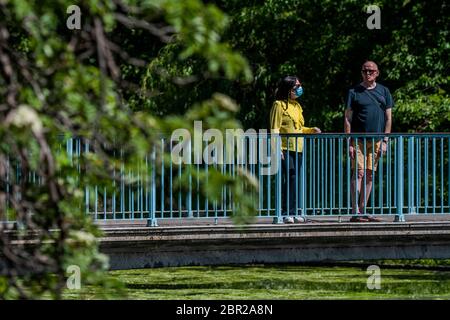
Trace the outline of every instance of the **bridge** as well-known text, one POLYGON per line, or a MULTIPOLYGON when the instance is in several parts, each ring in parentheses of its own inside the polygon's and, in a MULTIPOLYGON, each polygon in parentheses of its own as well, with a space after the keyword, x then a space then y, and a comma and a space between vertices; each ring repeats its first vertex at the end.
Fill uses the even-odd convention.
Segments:
MULTIPOLYGON (((189 163, 170 161, 157 155, 170 152, 174 147, 171 141, 162 139, 156 150, 143 161, 143 171, 135 172, 122 168, 112 180, 112 189, 95 185, 85 187, 84 210, 104 229, 104 236, 100 239, 101 250, 110 256, 112 269, 211 264, 257 263, 320 262, 380 259, 395 259, 450 258, 450 134, 380 134, 366 135, 330 134, 277 136, 243 135, 232 148, 237 153, 229 158, 230 148, 212 150, 210 164, 200 161, 189 163), (381 222, 350 223, 349 219, 356 214, 353 209, 351 186, 354 178, 352 167, 356 160, 349 157, 348 150, 351 142, 349 138, 365 146, 385 138, 390 139, 385 153, 380 154, 379 166, 371 178, 373 182, 372 192, 362 214, 376 216, 381 222), (214 180, 200 174, 209 170, 235 177, 241 171, 250 172, 256 179, 257 189, 247 194, 255 208, 255 216, 250 224, 236 226, 232 217, 239 209, 238 195, 228 184, 214 185, 214 180), (295 166, 295 183, 289 183, 289 176, 283 179, 280 153, 276 152, 283 139, 303 139, 302 159, 295 166), (303 223, 284 224, 283 219, 287 214, 302 218, 303 223), (210 188, 219 188, 220 197, 210 198, 201 191, 210 188), (289 209, 291 203, 284 193, 295 196, 294 207, 289 209), (176 179, 184 179, 183 187, 177 188, 176 179), (295 192, 284 189, 283 184, 294 186, 295 192)), ((81 153, 89 151, 89 142, 78 139, 69 139, 64 142, 66 150, 75 166, 81 153)), ((366 180, 370 178, 364 176, 360 193, 365 193, 366 180)), ((7 218, 6 222, 14 223, 14 219, 7 218)), ((203 140, 202 147, 209 145, 203 140)))
POLYGON ((339 261, 397 259, 450 259, 450 221, 441 217, 414 217, 408 222, 397 223, 390 221, 358 224, 317 217, 308 223, 284 225, 275 224, 269 219, 258 219, 257 223, 237 227, 227 219, 216 224, 212 221, 179 221, 175 225, 167 221, 167 225, 156 227, 148 227, 143 224, 101 224, 105 234, 100 240, 102 252, 110 256, 110 269, 122 269, 170 266, 248 264, 334 262, 339 261))

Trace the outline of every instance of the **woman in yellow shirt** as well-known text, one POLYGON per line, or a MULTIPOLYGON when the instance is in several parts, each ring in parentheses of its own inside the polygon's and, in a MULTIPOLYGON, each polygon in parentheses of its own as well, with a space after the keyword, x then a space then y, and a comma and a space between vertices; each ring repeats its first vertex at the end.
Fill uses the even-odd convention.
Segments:
MULTIPOLYGON (((303 88, 298 78, 294 76, 287 76, 279 82, 275 95, 276 100, 273 104, 270 114, 270 125, 272 133, 291 134, 306 134, 321 133, 320 129, 316 127, 312 128, 304 126, 303 110, 300 104, 296 100, 303 94, 303 88)), ((287 215, 284 219, 284 223, 292 223, 296 220, 301 221, 297 216, 299 205, 296 200, 299 188, 296 184, 296 176, 300 171, 302 160, 303 142, 304 138, 286 137, 281 137, 282 180, 282 208, 283 214, 287 215), (286 191, 289 184, 289 192, 286 191), (290 217, 291 214, 296 217, 290 217)))

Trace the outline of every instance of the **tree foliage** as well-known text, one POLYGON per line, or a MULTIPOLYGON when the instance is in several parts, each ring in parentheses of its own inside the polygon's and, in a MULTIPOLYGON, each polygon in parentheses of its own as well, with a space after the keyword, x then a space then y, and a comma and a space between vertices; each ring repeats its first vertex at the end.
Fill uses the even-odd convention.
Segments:
MULTIPOLYGON (((449 131, 449 53, 450 49, 449 26, 450 12, 448 4, 444 1, 435 0, 427 1, 376 1, 381 10, 381 29, 367 29, 366 22, 370 16, 364 3, 352 0, 338 1, 284 0, 254 1, 216 0, 216 4, 231 17, 225 40, 248 59, 254 75, 252 82, 214 80, 208 81, 202 78, 188 86, 192 89, 188 98, 176 94, 178 88, 153 74, 144 78, 144 85, 148 82, 167 85, 165 94, 175 98, 168 112, 182 109, 183 100, 204 96, 208 92, 217 88, 233 97, 241 106, 239 117, 245 127, 266 128, 268 123, 268 114, 274 98, 273 94, 277 80, 288 74, 297 74, 303 81, 305 92, 300 101, 303 106, 307 122, 320 127, 325 131, 343 132, 343 113, 347 89, 361 81, 360 68, 365 59, 375 60, 379 65, 381 74, 378 80, 390 88, 396 102, 393 112, 394 121, 393 130, 399 132, 449 131)), ((186 64, 171 63, 177 48, 162 52, 159 59, 168 65, 171 74, 189 76, 197 74, 192 68, 185 68, 186 64)), ((200 60, 192 60, 189 65, 195 66, 200 60)))
MULTIPOLYGON (((68 0, 48 1, 13 0, 0 2, 0 220, 17 221, 13 226, 3 223, 0 227, 0 298, 35 298, 47 293, 59 299, 66 282, 66 270, 69 265, 76 265, 81 268, 84 284, 98 282, 109 285, 101 276, 107 268, 107 259, 99 253, 97 239, 101 232, 83 210, 84 189, 92 184, 111 188, 114 175, 121 167, 144 175, 141 162, 157 145, 161 134, 186 125, 185 117, 160 117, 158 113, 145 111, 133 112, 133 93, 140 88, 142 69, 152 65, 159 59, 157 51, 168 51, 169 46, 179 49, 177 57, 181 61, 194 57, 206 62, 197 70, 212 77, 221 76, 232 80, 240 77, 249 78, 250 72, 245 59, 220 40, 220 33, 227 23, 226 17, 214 5, 204 5, 200 0, 122 1, 87 0, 79 2, 82 15, 81 30, 69 30, 66 26, 67 8, 74 3, 68 0), (79 137, 89 143, 89 150, 74 158, 61 147, 67 137, 79 137), (119 159, 115 154, 120 151, 125 156, 119 159), (140 43, 144 39, 151 43, 140 43), (37 181, 28 177, 37 177, 37 181)), ((189 101, 190 113, 198 120, 203 120, 205 127, 212 126, 223 130, 223 125, 239 127, 234 119, 233 102, 222 96, 215 96, 206 102, 195 105, 189 101)), ((251 204, 246 201, 242 181, 253 181, 244 171, 233 178, 213 171, 218 182, 228 185, 238 201, 244 204, 239 208, 244 215, 253 211, 251 204)), ((152 87, 139 92, 144 97, 155 96, 161 88, 152 87)))

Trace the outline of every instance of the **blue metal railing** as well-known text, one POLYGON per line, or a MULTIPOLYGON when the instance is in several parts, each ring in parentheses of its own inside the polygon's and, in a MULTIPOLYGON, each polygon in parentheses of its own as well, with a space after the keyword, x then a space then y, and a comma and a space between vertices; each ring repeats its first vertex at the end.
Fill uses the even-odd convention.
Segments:
MULTIPOLYGON (((392 215, 399 221, 404 221, 405 215, 418 214, 450 214, 450 133, 435 134, 364 134, 266 135, 247 134, 237 139, 235 147, 221 149, 224 162, 177 164, 161 154, 169 154, 173 146, 169 139, 161 139, 160 143, 142 162, 142 171, 126 170, 123 164, 118 172, 114 171, 111 187, 95 185, 85 187, 84 210, 96 220, 147 220, 149 225, 156 226, 158 219, 196 218, 217 218, 229 217, 237 205, 231 189, 227 185, 220 186, 220 200, 209 199, 200 192, 201 188, 210 186, 213 182, 208 180, 208 175, 202 176, 201 172, 213 170, 235 176, 238 169, 247 170, 258 179, 259 191, 250 195, 257 209, 256 216, 274 218, 274 222, 281 222, 284 215, 303 216, 353 216, 358 212, 378 216, 392 215), (352 168, 357 165, 358 159, 349 156, 349 148, 353 144, 355 151, 369 149, 372 153, 376 153, 377 143, 384 138, 389 138, 385 153, 381 152, 377 167, 368 168, 364 161, 360 190, 352 190, 352 184, 358 184, 358 177, 352 168), (283 175, 281 152, 271 152, 281 149, 282 141, 288 139, 296 146, 301 139, 303 146, 301 154, 288 148, 282 153, 285 157, 291 152, 293 164, 292 175, 283 175), (369 192, 367 183, 372 177, 372 187, 366 206, 355 205, 355 199, 369 192), (273 174, 263 174, 270 166, 274 166, 273 174)), ((84 152, 90 152, 89 143, 78 139, 66 139, 65 146, 70 159, 74 159, 84 152)), ((7 196, 12 196, 10 184, 21 179, 19 166, 15 162, 16 167, 7 177, 7 196)), ((7 221, 14 220, 9 216, 2 216, 0 220, 7 221)), ((210 143, 203 142, 203 148, 210 143)), ((33 175, 32 179, 40 180, 33 175)))

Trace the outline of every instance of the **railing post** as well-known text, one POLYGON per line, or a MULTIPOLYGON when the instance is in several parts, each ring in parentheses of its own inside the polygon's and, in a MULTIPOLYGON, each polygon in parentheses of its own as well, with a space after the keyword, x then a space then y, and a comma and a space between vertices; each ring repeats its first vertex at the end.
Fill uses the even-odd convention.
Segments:
POLYGON ((414 197, 414 186, 415 182, 414 171, 415 173, 414 166, 414 143, 415 141, 413 136, 408 137, 408 214, 416 214, 416 211, 414 197))
MULTIPOLYGON (((192 167, 192 163, 189 163, 187 168, 188 172, 188 180, 189 186, 188 191, 186 196, 187 210, 187 214, 188 218, 193 218, 192 203, 192 173, 191 171, 192 167)), ((192 155, 192 145, 191 141, 188 145, 188 154, 191 155, 192 155)))
POLYGON ((397 176, 398 182, 397 180, 396 196, 397 194, 396 200, 397 214, 395 218, 395 222, 405 222, 405 219, 403 213, 404 180, 404 176, 403 171, 404 170, 403 163, 403 137, 400 135, 397 142, 397 158, 396 156, 397 164, 396 162, 397 170, 397 176))
POLYGON ((281 190, 282 184, 282 173, 281 154, 280 156, 281 148, 281 139, 279 135, 275 135, 276 142, 275 143, 276 152, 275 153, 275 158, 277 171, 275 185, 276 194, 275 199, 275 206, 276 204, 275 212, 276 216, 274 217, 273 222, 275 224, 279 224, 283 223, 281 215, 281 198, 282 194, 281 190))
POLYGON ((303 155, 301 161, 301 212, 301 216, 303 216, 306 220, 306 168, 307 148, 307 139, 304 137, 302 137, 303 141, 303 155))
POLYGON ((157 227, 158 225, 157 220, 155 216, 156 206, 156 170, 155 160, 156 156, 155 154, 155 150, 153 150, 151 154, 151 162, 150 166, 151 170, 151 174, 150 203, 151 203, 150 210, 150 216, 148 220, 147 221, 147 227, 157 227))
MULTIPOLYGON (((90 193, 89 186, 85 186, 85 212, 87 216, 89 214, 90 200, 90 193)), ((89 142, 85 141, 85 147, 84 154, 88 153, 89 151, 89 142)), ((72 141, 72 138, 71 139, 72 141)))

